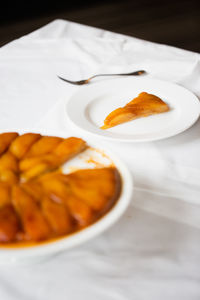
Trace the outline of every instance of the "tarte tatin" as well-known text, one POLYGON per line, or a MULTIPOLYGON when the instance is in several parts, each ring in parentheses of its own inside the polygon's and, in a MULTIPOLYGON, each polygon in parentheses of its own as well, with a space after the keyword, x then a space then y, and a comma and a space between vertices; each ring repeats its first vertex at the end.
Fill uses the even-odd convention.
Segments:
POLYGON ((118 108, 113 111, 106 117, 104 121, 104 125, 100 128, 103 129, 107 129, 115 126, 135 119, 165 112, 169 111, 169 107, 165 102, 155 95, 144 92, 143 92, 139 94, 139 96, 135 98, 128 103, 123 107, 118 108))
POLYGON ((121 181, 119 173, 115 167, 105 167, 93 169, 81 169, 69 174, 62 173, 62 165, 88 147, 85 141, 79 138, 72 137, 64 139, 64 138, 49 136, 43 136, 39 134, 31 133, 20 135, 14 132, 0 134, 0 245, 16 245, 42 242, 73 233, 95 222, 107 212, 114 204, 119 197, 121 181))

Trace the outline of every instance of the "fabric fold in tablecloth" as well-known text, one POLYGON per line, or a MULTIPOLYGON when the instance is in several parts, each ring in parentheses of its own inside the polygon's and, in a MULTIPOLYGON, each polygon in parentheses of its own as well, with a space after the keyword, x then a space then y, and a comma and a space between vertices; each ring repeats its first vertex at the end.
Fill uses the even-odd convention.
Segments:
MULTIPOLYGON (((198 266, 200 262, 199 248, 200 244, 200 133, 200 120, 192 128, 174 137, 161 141, 145 143, 127 144, 113 143, 101 140, 101 147, 108 147, 121 157, 133 173, 135 184, 135 193, 130 207, 118 223, 99 237, 80 247, 62 254, 43 264, 29 267, 0 268, 0 298, 5 300, 12 299, 36 299, 40 300, 63 299, 99 299, 103 300, 146 299, 150 300, 169 299, 199 299, 200 295, 198 266)), ((43 130, 51 132, 61 131, 68 135, 80 135, 68 123, 65 112, 65 107, 68 100, 78 87, 65 84, 56 78, 56 74, 75 79, 81 79, 96 73, 105 72, 126 72, 141 69, 147 70, 149 78, 156 78, 177 83, 187 88, 200 97, 200 54, 149 42, 62 20, 57 20, 40 29, 5 46, 0 49, 0 130, 22 129, 43 130)))

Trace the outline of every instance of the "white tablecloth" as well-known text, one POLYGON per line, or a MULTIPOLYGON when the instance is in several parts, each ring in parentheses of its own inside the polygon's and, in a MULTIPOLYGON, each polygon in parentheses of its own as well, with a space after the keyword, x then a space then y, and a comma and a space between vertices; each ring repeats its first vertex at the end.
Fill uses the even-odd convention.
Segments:
MULTIPOLYGON (((0 266, 0 299, 5 300, 17 299, 24 300, 64 300, 68 299, 77 300, 83 299, 92 300, 130 300, 200 299, 200 176, 200 120, 194 126, 185 132, 169 139, 149 143, 127 144, 113 143, 101 141, 101 145, 109 147, 127 163, 133 173, 135 181, 135 195, 129 208, 117 224, 100 236, 79 247, 66 252, 43 263, 29 266, 0 266)), ((67 122, 64 110, 69 97, 79 88, 57 80, 56 73, 73 79, 85 78, 89 75, 101 72, 125 72, 141 69, 147 70, 150 77, 175 82, 187 88, 200 97, 200 55, 195 53, 149 42, 61 20, 57 20, 44 27, 5 46, 0 49, 0 130, 27 129, 43 129, 52 131, 61 130, 71 135, 78 135, 67 122)))

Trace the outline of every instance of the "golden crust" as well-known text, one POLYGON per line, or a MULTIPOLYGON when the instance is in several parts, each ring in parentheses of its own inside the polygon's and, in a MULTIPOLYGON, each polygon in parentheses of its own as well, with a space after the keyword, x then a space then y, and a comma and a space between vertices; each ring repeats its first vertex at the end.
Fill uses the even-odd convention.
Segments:
POLYGON ((5 152, 13 141, 17 138, 18 134, 19 133, 13 132, 10 132, 6 133, 1 133, 0 136, 0 155, 5 152))

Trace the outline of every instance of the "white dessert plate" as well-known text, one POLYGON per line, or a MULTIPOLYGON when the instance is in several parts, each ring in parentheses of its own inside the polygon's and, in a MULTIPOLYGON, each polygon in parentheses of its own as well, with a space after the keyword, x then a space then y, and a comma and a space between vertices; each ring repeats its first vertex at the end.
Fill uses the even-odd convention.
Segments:
POLYGON ((153 79, 127 77, 102 81, 81 87, 70 99, 66 108, 68 118, 73 126, 80 131, 106 139, 119 141, 134 142, 141 142, 158 140, 170 137, 180 133, 192 126, 197 120, 200 114, 200 103, 197 97, 188 90, 178 85, 164 81, 153 79), (168 112, 134 120, 114 127, 106 130, 100 129, 106 116, 115 109, 123 106, 137 96, 142 92, 147 92, 156 95, 166 102, 170 107, 170 111, 168 112))

